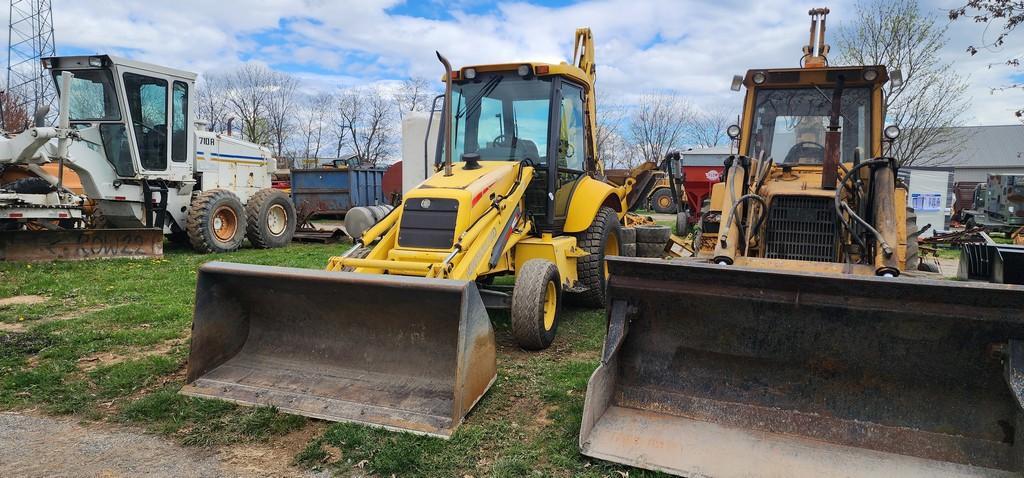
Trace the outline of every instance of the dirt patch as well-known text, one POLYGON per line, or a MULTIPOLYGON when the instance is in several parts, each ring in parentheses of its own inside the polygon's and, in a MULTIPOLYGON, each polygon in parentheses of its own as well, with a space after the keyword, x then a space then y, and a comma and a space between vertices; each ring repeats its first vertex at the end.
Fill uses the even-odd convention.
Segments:
MULTIPOLYGON (((110 306, 104 305, 98 305, 77 310, 68 314, 58 316, 46 317, 41 319, 24 321, 23 319, 13 323, 0 322, 0 332, 25 332, 30 325, 41 324, 57 321, 73 320, 82 317, 87 314, 107 309, 110 306)), ((21 297, 40 297, 38 296, 18 296, 21 297)))
POLYGON ((16 305, 30 305, 39 304, 47 301, 49 299, 45 296, 33 295, 21 295, 5 298, 0 298, 0 308, 3 308, 16 305))
POLYGON ((234 445, 222 449, 218 454, 218 459, 240 470, 266 476, 302 476, 303 471, 292 465, 295 456, 305 448, 309 442, 322 434, 327 429, 327 422, 312 421, 303 428, 290 433, 282 437, 278 437, 267 443, 234 445))
POLYGON ((186 343, 186 339, 180 338, 159 343, 142 350, 137 350, 124 354, 111 352, 107 351, 94 353, 81 358, 77 361, 79 369, 85 372, 91 371, 101 367, 112 365, 130 360, 136 360, 150 356, 159 355, 165 355, 171 352, 173 349, 186 343))
POLYGON ((278 465, 270 461, 255 466, 241 466, 228 460, 224 452, 215 449, 182 447, 166 439, 123 428, 84 426, 72 420, 38 417, 15 413, 0 413, 0 449, 4 449, 4 459, 0 461, 0 476, 15 476, 28 478, 60 476, 65 477, 126 477, 143 476, 159 478, 183 477, 192 478, 220 477, 243 478, 271 476, 280 477, 325 477, 288 466, 291 456, 278 465))

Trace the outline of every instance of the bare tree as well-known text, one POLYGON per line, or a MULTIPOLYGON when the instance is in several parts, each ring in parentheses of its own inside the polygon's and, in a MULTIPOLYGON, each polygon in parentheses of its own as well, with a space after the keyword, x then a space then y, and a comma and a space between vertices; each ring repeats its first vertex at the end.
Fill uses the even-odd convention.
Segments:
POLYGON ((685 139, 686 128, 694 119, 693 109, 683 97, 677 94, 646 93, 642 96, 631 116, 628 130, 630 140, 637 152, 640 160, 658 162, 671 150, 681 147, 685 139))
POLYGON ((267 111, 274 85, 274 72, 265 66, 254 63, 248 63, 243 65, 224 77, 225 83, 224 87, 226 100, 232 115, 241 122, 240 126, 243 137, 252 142, 260 144, 266 144, 270 142, 271 137, 266 118, 267 111))
POLYGON ((430 109, 433 100, 439 93, 439 89, 435 83, 423 77, 410 77, 402 82, 394 97, 398 107, 398 114, 403 117, 405 112, 416 111, 426 111, 430 109))
POLYGON ((725 130, 735 121, 736 115, 725 109, 718 108, 698 112, 694 114, 690 123, 687 127, 686 141, 690 146, 702 148, 716 147, 722 144, 727 144, 728 138, 725 130))
POLYGON ((610 95, 606 94, 602 91, 598 92, 596 100, 598 112, 595 135, 598 159, 603 163, 606 168, 632 168, 639 163, 633 147, 623 136, 628 111, 626 105, 613 101, 610 95))
POLYGON ((285 145, 295 129, 296 97, 296 90, 299 84, 297 79, 284 73, 272 72, 270 76, 270 83, 264 116, 265 115, 270 141, 274 148, 275 155, 279 158, 283 157, 285 145))
POLYGON ((228 120, 231 115, 231 109, 228 102, 226 87, 226 77, 213 73, 204 73, 196 83, 196 112, 198 117, 208 122, 209 131, 222 131, 226 129, 228 120))
POLYGON ((395 105, 379 88, 366 87, 346 91, 339 96, 337 104, 338 113, 336 127, 339 132, 339 145, 347 139, 353 152, 361 162, 375 167, 388 158, 393 152, 397 135, 395 129, 395 105))
POLYGON ((318 159, 326 143, 328 130, 333 120, 331 116, 335 105, 335 99, 331 94, 323 93, 307 97, 303 103, 299 115, 299 130, 301 134, 302 159, 318 159))
POLYGON ((901 69, 904 81, 899 87, 890 81, 885 88, 885 118, 901 127, 902 133, 890 153, 902 165, 936 165, 946 161, 962 149, 963 140, 954 126, 960 125, 969 103, 966 97, 967 81, 953 70, 951 63, 941 61, 940 52, 947 42, 947 27, 938 23, 934 16, 922 14, 916 0, 863 0, 856 5, 855 22, 840 26, 837 44, 842 61, 858 65, 884 65, 891 69, 901 69))
MULTIPOLYGON (((1000 30, 996 37, 990 41, 984 41, 979 45, 971 45, 967 47, 967 52, 973 56, 978 53, 980 48, 992 51, 1000 49, 1005 45, 1006 38, 1019 25, 1024 24, 1024 0, 971 0, 960 7, 949 11, 949 20, 956 20, 963 17, 970 17, 977 23, 985 23, 989 25, 1001 23, 1000 30)), ((1015 69, 1021 69, 1024 58, 1024 52, 1014 51, 1007 59, 1003 60, 1006 66, 1015 69)), ((993 92, 1024 88, 1024 80, 991 88, 993 92)), ((1024 121, 1024 106, 1015 111, 1015 115, 1019 120, 1024 121)), ((990 64, 989 69, 994 65, 990 64)))
POLYGON ((2 131, 8 133, 18 133, 24 131, 31 121, 30 115, 25 106, 25 105, 30 104, 23 95, 16 91, 4 91, 0 93, 0 107, 3 113, 2 124, 2 131))

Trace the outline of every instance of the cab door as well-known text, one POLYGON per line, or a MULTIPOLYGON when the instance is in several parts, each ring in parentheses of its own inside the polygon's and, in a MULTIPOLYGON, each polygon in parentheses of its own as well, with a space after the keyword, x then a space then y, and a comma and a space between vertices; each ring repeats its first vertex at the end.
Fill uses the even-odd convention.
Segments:
POLYGON ((168 176, 169 171, 170 147, 170 81, 166 78, 157 76, 140 71, 123 70, 122 79, 126 101, 130 135, 134 144, 138 168, 141 174, 148 177, 161 176, 168 176))
POLYGON ((552 191, 550 213, 555 230, 561 232, 568 215, 568 210, 573 191, 579 183, 586 175, 585 170, 588 160, 593 154, 588 148, 589 144, 586 140, 585 123, 585 107, 586 103, 583 88, 561 78, 556 84, 550 125, 548 157, 554 159, 549 161, 549 191, 552 191))

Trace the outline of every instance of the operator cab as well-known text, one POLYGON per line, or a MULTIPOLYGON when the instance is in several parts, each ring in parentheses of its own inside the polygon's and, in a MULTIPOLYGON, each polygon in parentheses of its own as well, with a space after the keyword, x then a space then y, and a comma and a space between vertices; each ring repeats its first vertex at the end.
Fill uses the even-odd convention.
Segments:
MULTIPOLYGON (((516 161, 535 167, 535 178, 527 192, 527 211, 542 232, 559 232, 567 217, 569 202, 575 184, 585 176, 595 157, 586 135, 586 92, 583 81, 574 81, 572 70, 580 71, 569 65, 526 65, 467 67, 452 73, 452 161, 457 164, 478 155, 480 161, 516 161)), ((437 166, 443 163, 445 142, 438 142, 437 166)))
POLYGON ((190 106, 190 94, 194 84, 195 74, 140 62, 100 55, 75 57, 49 57, 42 60, 44 68, 50 70, 59 91, 64 70, 74 74, 70 89, 69 114, 71 125, 80 130, 91 148, 101 150, 119 178, 145 177, 184 180, 191 178, 193 141, 189 126, 194 117, 190 106), (95 134, 86 133, 95 127, 95 134))
POLYGON ((834 88, 841 75, 844 81, 839 121, 842 133, 840 152, 840 163, 854 162, 855 151, 876 156, 882 153, 871 146, 878 143, 882 128, 881 122, 872 124, 876 109, 881 109, 881 87, 887 80, 884 67, 858 67, 854 68, 831 68, 827 70, 794 69, 790 70, 750 70, 743 81, 748 89, 748 103, 751 113, 747 115, 745 129, 751 133, 744 136, 741 153, 752 158, 771 158, 781 166, 820 166, 824 163, 825 135, 830 118, 834 88))

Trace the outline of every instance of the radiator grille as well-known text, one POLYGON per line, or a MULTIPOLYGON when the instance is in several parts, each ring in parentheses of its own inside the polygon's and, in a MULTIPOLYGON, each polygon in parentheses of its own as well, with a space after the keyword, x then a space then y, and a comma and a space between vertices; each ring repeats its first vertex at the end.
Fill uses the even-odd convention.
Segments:
POLYGON ((767 226, 766 257, 770 258, 824 262, 834 262, 837 256, 836 245, 837 223, 833 200, 829 198, 813 197, 783 196, 774 198, 770 206, 767 226))
POLYGON ((458 202, 453 199, 425 199, 414 198, 405 200, 398 236, 398 246, 405 247, 435 249, 448 249, 453 246, 454 236, 458 213, 458 202))

